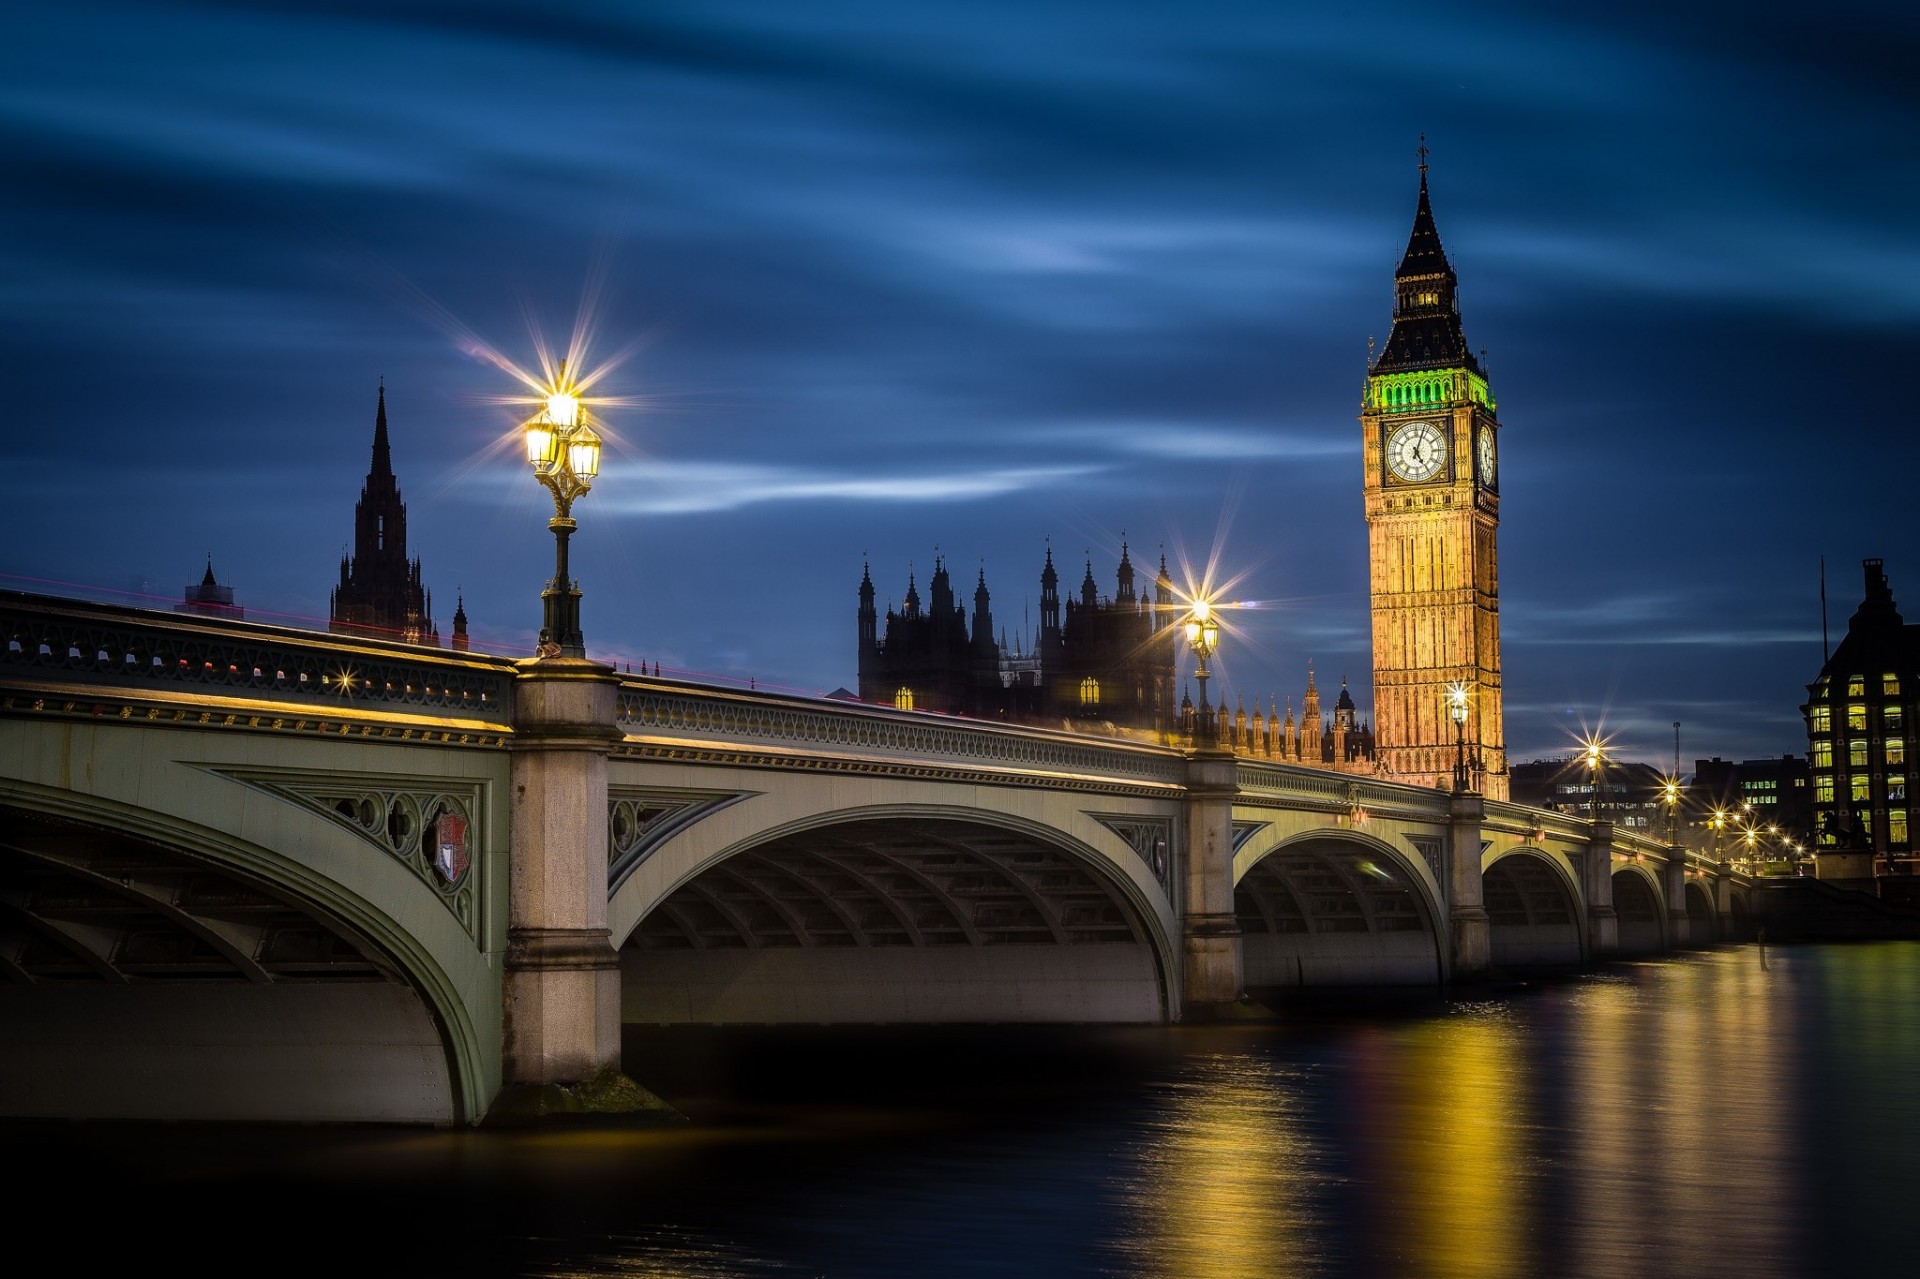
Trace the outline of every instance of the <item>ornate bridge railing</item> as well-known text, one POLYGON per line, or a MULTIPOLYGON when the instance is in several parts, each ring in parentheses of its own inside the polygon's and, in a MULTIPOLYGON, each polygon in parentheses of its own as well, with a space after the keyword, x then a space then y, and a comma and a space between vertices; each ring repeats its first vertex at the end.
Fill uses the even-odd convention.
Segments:
POLYGON ((1236 772, 1237 784, 1244 799, 1266 799, 1282 803, 1289 807, 1344 814, 1358 821, 1373 815, 1402 817, 1445 822, 1450 796, 1436 790, 1302 766, 1268 763, 1241 758, 1236 772))
POLYGON ((625 682, 617 698, 617 721, 631 742, 668 741, 710 744, 715 750, 855 755, 902 764, 914 763, 1128 783, 1171 790, 1181 785, 1186 774, 1182 752, 1166 748, 898 710, 858 703, 820 702, 728 690, 684 687, 631 680, 625 682))
POLYGON ((511 716, 513 671, 510 659, 474 654, 444 653, 412 646, 243 622, 201 618, 13 592, 0 592, 0 678, 10 685, 58 684, 164 697, 190 694, 304 706, 337 713, 374 710, 503 723, 511 716))

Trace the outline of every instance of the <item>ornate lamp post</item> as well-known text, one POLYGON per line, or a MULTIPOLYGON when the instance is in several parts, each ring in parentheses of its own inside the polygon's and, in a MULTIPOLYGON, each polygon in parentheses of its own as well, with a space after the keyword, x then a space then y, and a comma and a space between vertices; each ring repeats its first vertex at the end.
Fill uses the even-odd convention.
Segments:
POLYGON ((1677 828, 1678 808, 1681 796, 1681 785, 1677 776, 1670 776, 1663 781, 1661 788, 1661 801, 1666 808, 1667 822, 1667 844, 1672 846, 1678 843, 1677 828))
POLYGON ((1456 758, 1453 789, 1455 793, 1464 793, 1470 789, 1470 779, 1464 744, 1464 729, 1469 715, 1469 689, 1467 683, 1454 683, 1448 690, 1448 712, 1456 727, 1456 758))
POLYGON ((1605 758, 1604 745, 1599 739, 1590 739, 1585 746, 1585 758, 1592 774, 1593 782, 1590 800, 1590 820, 1597 823, 1600 819, 1601 805, 1601 794, 1604 783, 1605 758))
POLYGON ((581 593, 568 571, 568 538, 577 525, 569 513, 574 500, 588 491, 600 465, 601 439, 588 423, 587 413, 567 375, 563 361, 556 382, 541 411, 523 426, 528 459, 536 477, 553 495, 555 514, 548 524, 556 539, 556 568, 543 593, 543 624, 538 647, 538 656, 585 657, 579 607, 581 593))
POLYGON ((1210 747, 1216 743, 1217 725, 1207 691, 1207 684, 1210 674, 1208 663, 1210 657, 1217 649, 1221 629, 1209 602, 1203 599, 1195 599, 1183 624, 1186 641, 1196 657, 1195 677, 1199 687, 1199 703, 1201 722, 1198 745, 1210 747))

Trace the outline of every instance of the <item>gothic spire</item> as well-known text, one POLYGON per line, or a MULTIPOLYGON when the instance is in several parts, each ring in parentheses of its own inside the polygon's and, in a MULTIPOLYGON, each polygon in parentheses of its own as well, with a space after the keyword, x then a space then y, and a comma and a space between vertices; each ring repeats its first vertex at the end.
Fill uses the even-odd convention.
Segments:
POLYGON ((1457 277, 1445 254, 1433 215, 1427 179, 1426 148, 1422 134, 1419 192, 1416 211, 1405 253, 1395 273, 1395 303, 1392 329, 1384 348, 1370 368, 1373 374, 1432 369, 1465 368, 1479 374, 1482 370, 1464 337, 1457 306, 1457 277))
POLYGON ((386 410, 384 399, 384 379, 379 386, 375 431, 372 452, 371 474, 375 476, 392 476, 392 472, 386 410))

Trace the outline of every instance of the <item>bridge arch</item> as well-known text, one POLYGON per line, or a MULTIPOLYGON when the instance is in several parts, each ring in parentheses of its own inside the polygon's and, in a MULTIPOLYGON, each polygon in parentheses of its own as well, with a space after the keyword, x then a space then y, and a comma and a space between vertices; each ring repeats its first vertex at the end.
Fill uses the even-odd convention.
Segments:
POLYGON ((1361 985, 1440 985, 1449 978, 1451 957, 1445 918, 1429 868, 1409 858, 1383 840, 1359 831, 1318 829, 1296 832, 1244 850, 1236 858, 1235 911, 1240 926, 1245 984, 1250 992, 1291 987, 1361 985))
POLYGON ((1618 952, 1626 956, 1658 954, 1667 948, 1663 893, 1658 879, 1651 869, 1637 860, 1615 865, 1612 874, 1612 892, 1617 921, 1618 952))
POLYGON ((1683 891, 1685 909, 1688 919, 1687 937, 1691 946, 1705 946, 1720 940, 1720 921, 1714 908, 1712 898, 1705 885, 1689 878, 1683 891))
MULTIPOLYGON (((17 937, 0 978, 0 1007, 12 1033, 0 1048, 0 1095, 20 1100, 10 1113, 105 1117, 462 1123, 478 1120, 498 1088, 498 987, 475 943, 458 925, 436 927, 426 887, 372 855, 341 827, 281 804, 264 826, 283 838, 262 840, 173 812, 18 779, 0 780, 0 881, 9 891, 0 926, 17 937)), ((235 806, 207 802, 229 780, 190 768, 168 795, 174 807, 230 819, 235 806)))
POLYGON ((1577 882, 1564 858, 1529 845, 1514 845, 1497 854, 1483 867, 1483 901, 1488 914, 1491 964, 1498 969, 1578 968, 1587 961, 1587 939, 1577 882))
POLYGON ((1164 1022, 1178 1016, 1171 908, 1145 860, 1109 829, 1105 847, 1054 825, 980 807, 894 803, 809 813, 718 841, 719 823, 705 835, 691 827, 653 853, 655 875, 630 875, 613 913, 622 962, 623 1020, 632 1023, 1092 1021, 1164 1022))

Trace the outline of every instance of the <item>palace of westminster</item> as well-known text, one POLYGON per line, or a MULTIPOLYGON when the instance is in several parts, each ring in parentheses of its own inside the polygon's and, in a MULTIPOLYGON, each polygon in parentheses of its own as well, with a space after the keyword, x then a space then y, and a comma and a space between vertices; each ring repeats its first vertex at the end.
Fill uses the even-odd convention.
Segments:
MULTIPOLYGON (((1123 541, 1112 595, 1102 594, 1090 556, 1077 590, 1063 593, 1050 546, 1040 567, 1040 625, 1011 644, 995 625, 984 567, 973 587, 971 616, 957 598, 946 562, 936 557, 924 597, 910 573, 902 608, 879 613, 870 567, 858 583, 857 698, 902 708, 1164 741, 1210 738, 1240 753, 1445 788, 1464 758, 1481 793, 1503 800, 1524 772, 1529 792, 1543 763, 1510 773, 1504 747, 1497 560, 1500 446, 1495 394, 1464 336, 1456 299, 1457 281, 1434 225, 1423 156, 1417 207, 1407 247, 1397 269, 1391 333, 1369 368, 1361 410, 1364 506, 1369 538, 1373 720, 1362 718, 1344 679, 1332 708, 1324 710, 1310 665, 1299 707, 1194 704, 1175 674, 1183 616, 1163 555, 1148 582, 1123 541), (1466 690, 1465 723, 1450 717, 1449 692, 1466 690)), ((1727 796, 1772 798, 1779 786, 1803 788, 1824 878, 1830 861, 1844 878, 1920 873, 1909 830, 1907 724, 1920 716, 1920 628, 1902 622, 1878 559, 1866 564, 1867 597, 1843 642, 1808 689, 1809 760, 1751 761, 1795 776, 1731 782, 1727 796)), ((331 597, 330 630, 437 647, 442 642, 419 561, 406 554, 406 511, 391 464, 384 384, 377 403, 371 466, 355 510, 353 543, 331 597)), ((188 588, 181 611, 239 617, 231 587, 217 583, 210 562, 202 582, 188 588)), ((463 602, 453 615, 450 647, 469 646, 463 602)), ((1701 760, 1700 779, 1731 764, 1701 760)))

